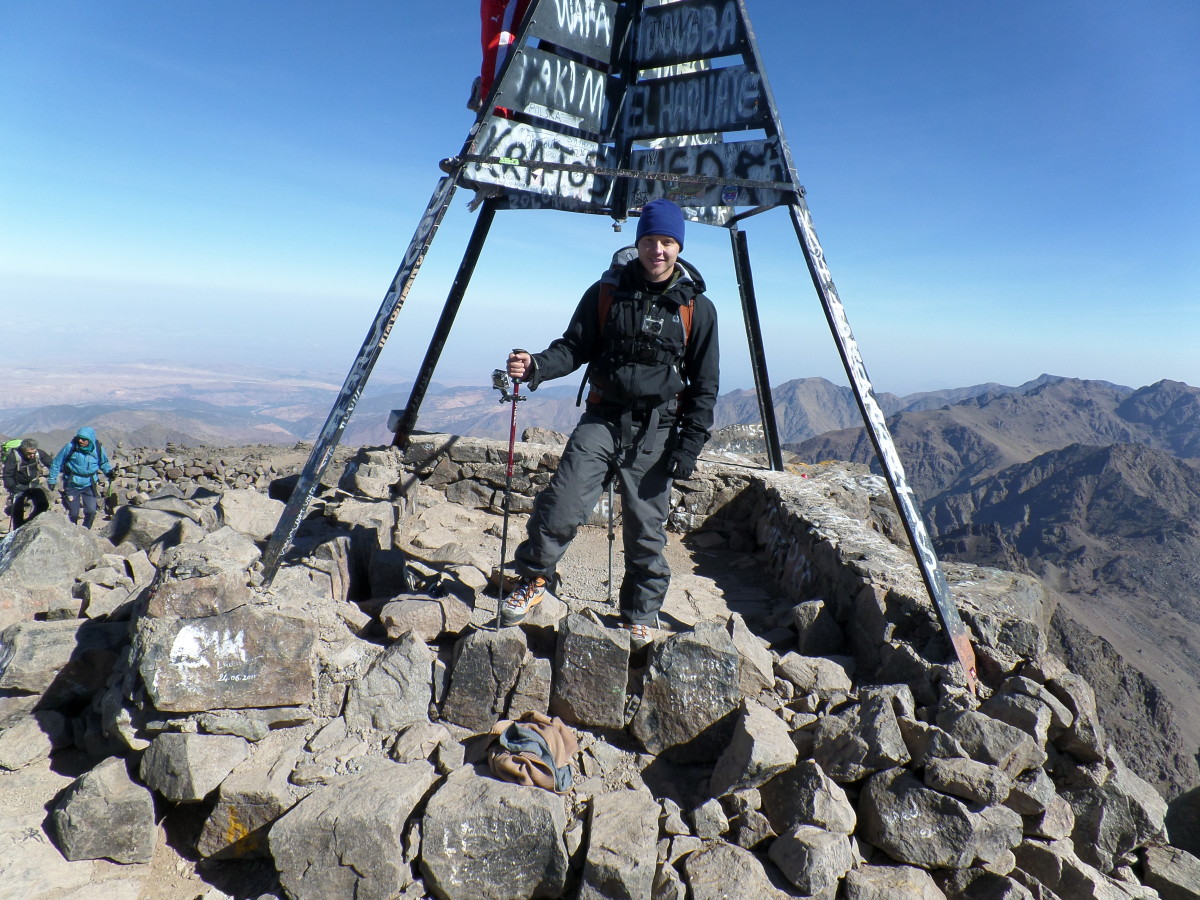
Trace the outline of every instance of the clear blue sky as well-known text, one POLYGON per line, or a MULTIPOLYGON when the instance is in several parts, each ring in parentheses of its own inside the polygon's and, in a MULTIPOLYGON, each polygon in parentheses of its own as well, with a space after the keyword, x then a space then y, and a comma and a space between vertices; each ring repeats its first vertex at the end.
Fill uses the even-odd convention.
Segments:
MULTIPOLYGON (((477 5, 472 2, 255 0, 4 0, 0 5, 0 309, 6 366, 104 358, 275 366, 345 375, 439 176, 436 161, 457 151, 474 117, 464 104, 479 61, 477 5)), ((767 71, 826 255, 877 390, 902 393, 992 381, 1015 384, 1047 372, 1140 386, 1165 378, 1200 384, 1200 3, 1195 0, 1013 0, 1004 4, 970 0, 747 0, 767 71)), ((499 215, 436 378, 482 384, 512 345, 538 350, 562 330, 578 296, 620 241, 606 217, 514 211, 499 215)), ((773 383, 816 374, 846 384, 786 214, 776 210, 747 224, 773 383)), ((383 353, 376 378, 403 378, 415 373, 473 221, 461 191, 383 353)), ((692 225, 684 255, 703 270, 722 315, 723 390, 752 385, 725 232, 692 225)))

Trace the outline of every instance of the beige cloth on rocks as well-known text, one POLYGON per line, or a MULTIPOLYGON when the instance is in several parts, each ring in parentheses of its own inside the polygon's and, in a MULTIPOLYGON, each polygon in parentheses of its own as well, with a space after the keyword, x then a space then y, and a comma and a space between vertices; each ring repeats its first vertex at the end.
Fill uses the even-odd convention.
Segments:
POLYGON ((573 731, 557 717, 552 718, 531 710, 517 720, 500 720, 491 730, 493 737, 488 749, 488 761, 491 772, 501 780, 538 787, 558 793, 566 793, 573 786, 569 760, 578 752, 578 742, 573 731))

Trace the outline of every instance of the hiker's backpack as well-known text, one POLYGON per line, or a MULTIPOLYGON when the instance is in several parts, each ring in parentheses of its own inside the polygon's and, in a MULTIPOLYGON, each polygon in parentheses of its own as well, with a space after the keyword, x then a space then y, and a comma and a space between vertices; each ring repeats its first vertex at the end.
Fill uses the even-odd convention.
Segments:
MULTIPOLYGON (((598 348, 602 346, 614 299, 623 272, 627 264, 637 258, 637 249, 633 246, 628 246, 615 251, 610 264, 601 277, 597 305, 598 326, 597 339, 598 348)), ((662 346, 657 349, 641 351, 648 356, 646 361, 678 368, 692 334, 695 305, 694 301, 677 308, 682 327, 682 345, 672 349, 662 346)), ((593 363, 589 362, 584 372, 577 398, 577 406, 581 404, 584 391, 590 379, 593 363)), ((587 397, 589 402, 600 402, 601 396, 594 386, 587 397)))
POLYGON ((3 443, 2 448, 2 456, 5 460, 11 451, 19 448, 22 442, 22 438, 13 438, 3 443))

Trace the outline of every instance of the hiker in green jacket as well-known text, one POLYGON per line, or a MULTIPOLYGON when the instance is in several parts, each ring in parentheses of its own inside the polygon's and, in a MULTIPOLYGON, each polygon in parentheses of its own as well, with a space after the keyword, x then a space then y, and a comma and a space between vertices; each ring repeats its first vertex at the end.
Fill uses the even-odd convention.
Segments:
POLYGON ((79 429, 74 438, 63 447, 51 463, 48 478, 49 488, 54 491, 61 473, 63 477, 64 504, 71 522, 78 524, 82 508, 84 528, 91 528, 97 513, 98 478, 102 473, 111 480, 114 476, 113 467, 103 447, 97 439, 93 428, 86 426, 79 429))
POLYGON ((51 464, 51 457, 40 448, 36 439, 26 438, 6 454, 3 463, 3 484, 9 495, 9 501, 6 510, 11 515, 13 528, 18 527, 49 508, 49 499, 41 480, 51 464), (32 512, 26 517, 26 506, 32 507, 32 512))

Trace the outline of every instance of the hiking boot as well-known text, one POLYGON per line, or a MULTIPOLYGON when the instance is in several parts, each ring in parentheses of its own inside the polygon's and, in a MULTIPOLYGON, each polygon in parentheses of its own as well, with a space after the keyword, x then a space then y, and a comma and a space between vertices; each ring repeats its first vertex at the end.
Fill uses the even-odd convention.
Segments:
POLYGON ((631 639, 631 647, 636 650, 646 646, 652 643, 660 626, 657 616, 652 624, 636 623, 623 619, 618 623, 618 627, 629 632, 631 639))
POLYGON ((520 623, 534 607, 542 601, 546 595, 547 587, 547 580, 539 575, 532 578, 521 578, 516 588, 505 598, 500 610, 501 625, 512 625, 520 623))

